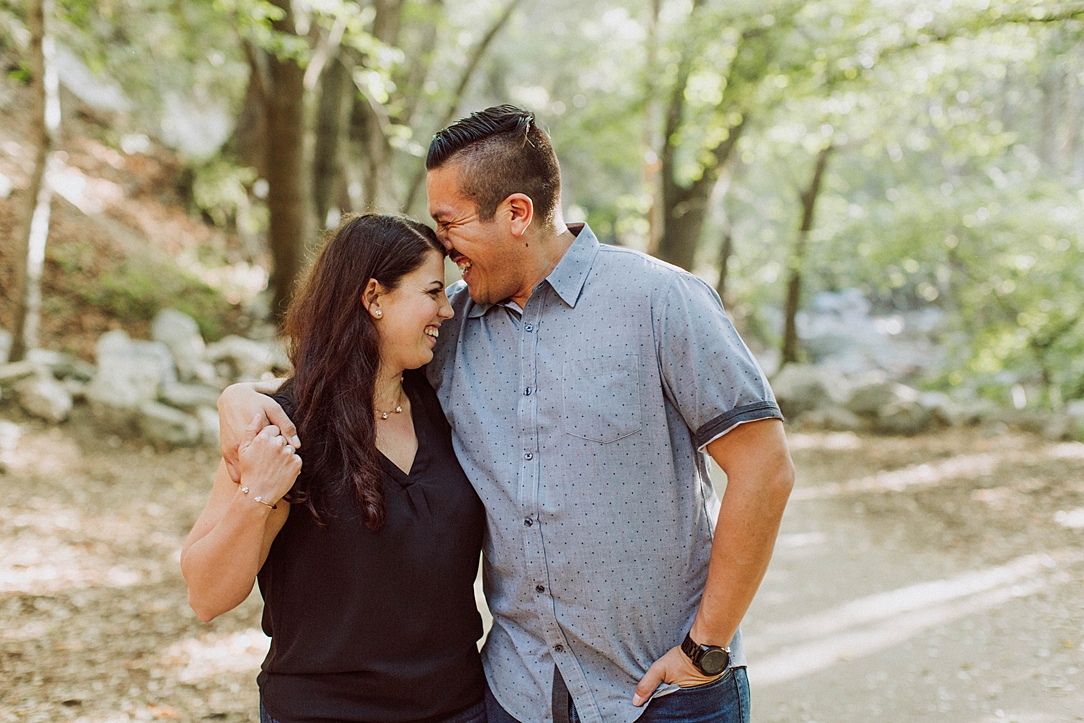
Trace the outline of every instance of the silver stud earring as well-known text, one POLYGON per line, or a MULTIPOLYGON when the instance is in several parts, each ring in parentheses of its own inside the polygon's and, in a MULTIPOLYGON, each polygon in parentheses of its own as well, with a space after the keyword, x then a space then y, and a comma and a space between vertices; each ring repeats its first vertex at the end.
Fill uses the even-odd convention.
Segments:
POLYGON ((382 316, 382 310, 377 309, 373 312, 375 317, 377 318, 381 318, 382 316))

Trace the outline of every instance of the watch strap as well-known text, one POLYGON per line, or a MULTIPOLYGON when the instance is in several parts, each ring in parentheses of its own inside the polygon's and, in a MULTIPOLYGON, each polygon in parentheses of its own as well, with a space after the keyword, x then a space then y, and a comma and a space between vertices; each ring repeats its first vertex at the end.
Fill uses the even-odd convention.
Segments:
POLYGON ((729 647, 705 645, 701 645, 697 643, 691 638, 691 634, 687 633, 680 647, 682 651, 699 671, 706 675, 720 675, 729 665, 730 651, 729 647), (710 671, 703 668, 702 661, 705 654, 718 651, 724 653, 726 662, 722 670, 716 671, 710 671))

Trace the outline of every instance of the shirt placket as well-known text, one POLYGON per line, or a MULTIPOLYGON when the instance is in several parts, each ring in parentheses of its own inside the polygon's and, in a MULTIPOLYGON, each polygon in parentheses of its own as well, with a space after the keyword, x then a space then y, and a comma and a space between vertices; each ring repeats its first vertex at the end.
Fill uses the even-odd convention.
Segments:
POLYGON ((600 712, 594 702, 585 678, 559 623, 545 551, 545 525, 539 514, 540 461, 538 457, 540 435, 539 431, 537 395, 539 328, 552 291, 547 285, 542 285, 528 301, 518 330, 520 345, 520 393, 517 414, 521 452, 520 470, 519 501, 523 525, 525 558, 535 605, 540 620, 544 621, 543 630, 546 644, 554 661, 560 668, 569 691, 577 702, 578 712, 583 723, 602 723, 600 712))

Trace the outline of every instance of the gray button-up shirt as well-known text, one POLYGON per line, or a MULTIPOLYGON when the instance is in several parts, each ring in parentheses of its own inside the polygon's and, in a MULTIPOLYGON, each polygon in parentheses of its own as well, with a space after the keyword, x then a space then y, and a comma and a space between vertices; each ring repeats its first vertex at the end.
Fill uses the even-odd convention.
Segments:
MULTIPOLYGON (((642 713, 631 701, 636 684, 649 665, 682 640, 692 623, 706 579, 718 501, 708 476, 704 446, 742 422, 781 416, 764 375, 724 313, 716 292, 691 274, 634 251, 602 245, 585 225, 554 271, 537 286, 522 311, 513 304, 474 304, 462 282, 448 289, 456 318, 444 323, 429 375, 450 423, 456 454, 486 507, 488 533, 484 549, 484 584, 494 623, 483 653, 488 680, 501 706, 523 723, 550 720, 554 663, 559 669, 584 723, 630 723, 642 713)), ((744 665, 740 632, 731 644, 734 665, 744 665)), ((655 695, 671 692, 675 686, 662 686, 655 695)))

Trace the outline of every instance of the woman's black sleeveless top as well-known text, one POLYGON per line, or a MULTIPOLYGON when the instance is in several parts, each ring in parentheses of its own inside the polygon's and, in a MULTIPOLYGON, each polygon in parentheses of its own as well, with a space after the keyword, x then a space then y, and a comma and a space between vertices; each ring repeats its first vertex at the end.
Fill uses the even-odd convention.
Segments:
MULTIPOLYGON (((454 456, 449 427, 422 371, 406 372, 403 385, 410 400, 418 448, 409 476, 383 457, 386 518, 382 528, 374 533, 366 528, 353 494, 329 496, 330 515, 321 516, 326 527, 319 526, 305 506, 295 505, 257 577, 265 601, 263 629, 273 642, 258 679, 263 704, 274 719, 289 723, 316 721, 356 721, 394 723, 445 718, 480 702, 484 692, 484 676, 476 644, 483 631, 473 592, 485 521, 483 506, 454 456)), ((295 411, 287 394, 274 397, 289 414, 295 411)))

